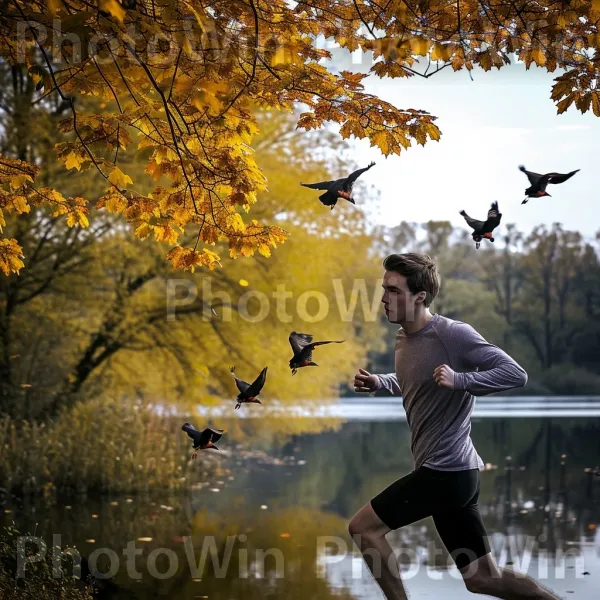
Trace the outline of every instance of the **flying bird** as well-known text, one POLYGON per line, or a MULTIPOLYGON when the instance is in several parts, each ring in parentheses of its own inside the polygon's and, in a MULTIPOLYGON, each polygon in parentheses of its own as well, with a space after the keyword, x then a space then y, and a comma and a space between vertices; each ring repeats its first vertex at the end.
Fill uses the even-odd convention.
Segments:
POLYGON ((237 397, 237 403, 234 409, 239 409, 242 403, 256 403, 263 404, 257 398, 265 383, 267 372, 267 367, 264 368, 252 384, 250 384, 242 380, 235 375, 235 367, 231 367, 230 370, 235 380, 236 385, 240 393, 237 397))
POLYGON ((199 449, 209 449, 209 448, 217 450, 219 449, 215 444, 222 436, 225 430, 217 429, 207 428, 202 431, 197 430, 191 423, 187 422, 181 427, 193 441, 193 447, 195 451, 192 455, 192 459, 196 459, 199 449))
POLYGON ((293 358, 288 362, 293 376, 299 368, 310 366, 319 366, 312 359, 312 351, 317 346, 332 343, 342 343, 346 340, 336 341, 328 341, 312 342, 313 336, 308 334, 293 332, 290 334, 289 339, 293 352, 293 358))
POLYGON ((502 215, 499 211, 498 202, 493 202, 488 212, 487 218, 486 222, 471 218, 463 209, 459 212, 465 219, 467 223, 473 230, 472 235, 473 239, 476 243, 476 248, 479 249, 481 240, 484 238, 493 243, 494 242, 493 231, 500 223, 502 215))
POLYGON ((360 169, 355 171, 346 178, 309 184, 300 183, 302 186, 319 190, 328 190, 318 198, 323 204, 333 209, 339 198, 345 199, 355 205, 355 202, 352 196, 353 185, 357 178, 376 164, 372 161, 367 168, 360 169))
POLYGON ((556 172, 548 173, 543 175, 526 170, 525 166, 520 165, 519 170, 526 174, 531 185, 525 191, 526 197, 522 202, 522 204, 527 203, 529 198, 537 197, 552 196, 545 191, 548 184, 559 184, 565 182, 581 169, 578 169, 565 174, 555 173, 556 172))

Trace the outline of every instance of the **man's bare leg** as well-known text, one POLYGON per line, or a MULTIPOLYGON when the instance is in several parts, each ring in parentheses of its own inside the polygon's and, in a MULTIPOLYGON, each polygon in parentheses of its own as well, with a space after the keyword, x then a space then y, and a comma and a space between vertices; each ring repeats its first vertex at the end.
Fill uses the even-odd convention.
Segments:
POLYGON ((474 593, 487 595, 505 600, 560 600, 560 597, 545 589, 540 584, 530 577, 522 574, 517 575, 514 571, 497 567, 492 555, 488 553, 461 570, 467 589, 474 593))
POLYGON ((359 548, 367 565, 375 580, 383 592, 387 600, 409 600, 401 580, 397 561, 392 549, 385 536, 390 530, 379 518, 373 510, 369 502, 358 511, 349 523, 349 531, 354 541, 359 548))

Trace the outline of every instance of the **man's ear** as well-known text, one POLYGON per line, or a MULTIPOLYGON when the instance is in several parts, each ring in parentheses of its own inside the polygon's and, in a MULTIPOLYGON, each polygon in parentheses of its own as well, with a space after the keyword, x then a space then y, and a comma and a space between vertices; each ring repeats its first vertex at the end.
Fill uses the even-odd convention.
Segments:
POLYGON ((416 303, 422 303, 424 302, 426 298, 427 293, 428 292, 422 291, 417 294, 416 303))

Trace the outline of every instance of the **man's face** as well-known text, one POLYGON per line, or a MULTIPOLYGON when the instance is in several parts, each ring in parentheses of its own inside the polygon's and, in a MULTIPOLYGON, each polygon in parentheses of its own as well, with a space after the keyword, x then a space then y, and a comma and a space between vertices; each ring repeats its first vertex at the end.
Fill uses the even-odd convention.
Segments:
POLYGON ((417 301, 422 302, 424 292, 420 292, 416 294, 411 293, 407 285, 406 277, 398 273, 391 271, 386 271, 384 277, 382 286, 384 291, 382 299, 387 318, 390 323, 397 323, 406 322, 414 320, 415 305, 417 301))

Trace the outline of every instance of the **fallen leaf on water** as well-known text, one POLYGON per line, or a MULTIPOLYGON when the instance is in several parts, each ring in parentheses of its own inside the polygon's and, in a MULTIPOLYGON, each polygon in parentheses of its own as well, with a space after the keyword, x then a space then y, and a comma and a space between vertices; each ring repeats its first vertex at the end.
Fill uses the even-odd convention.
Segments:
POLYGON ((151 537, 140 537, 136 539, 138 540, 136 541, 145 542, 151 542, 153 538, 151 537))
POLYGON ((218 488, 210 488, 210 491, 213 492, 218 492, 221 490, 218 488))
POLYGON ((97 514, 92 514, 91 517, 95 519, 99 518, 99 515, 97 514))
POLYGON ((264 510, 266 510, 268 508, 267 505, 261 505, 261 506, 260 508, 264 510))
POLYGON ((25 389, 30 388, 33 386, 30 384, 20 384, 20 387, 25 389))
POLYGON ((88 543, 95 543, 95 539, 86 539, 88 540, 84 540, 88 543))
POLYGON ((111 504, 109 505, 113 506, 117 506, 120 504, 116 501, 114 501, 109 503, 111 504))
POLYGON ((288 538, 292 535, 290 533, 286 532, 282 533, 280 535, 281 538, 288 538))

